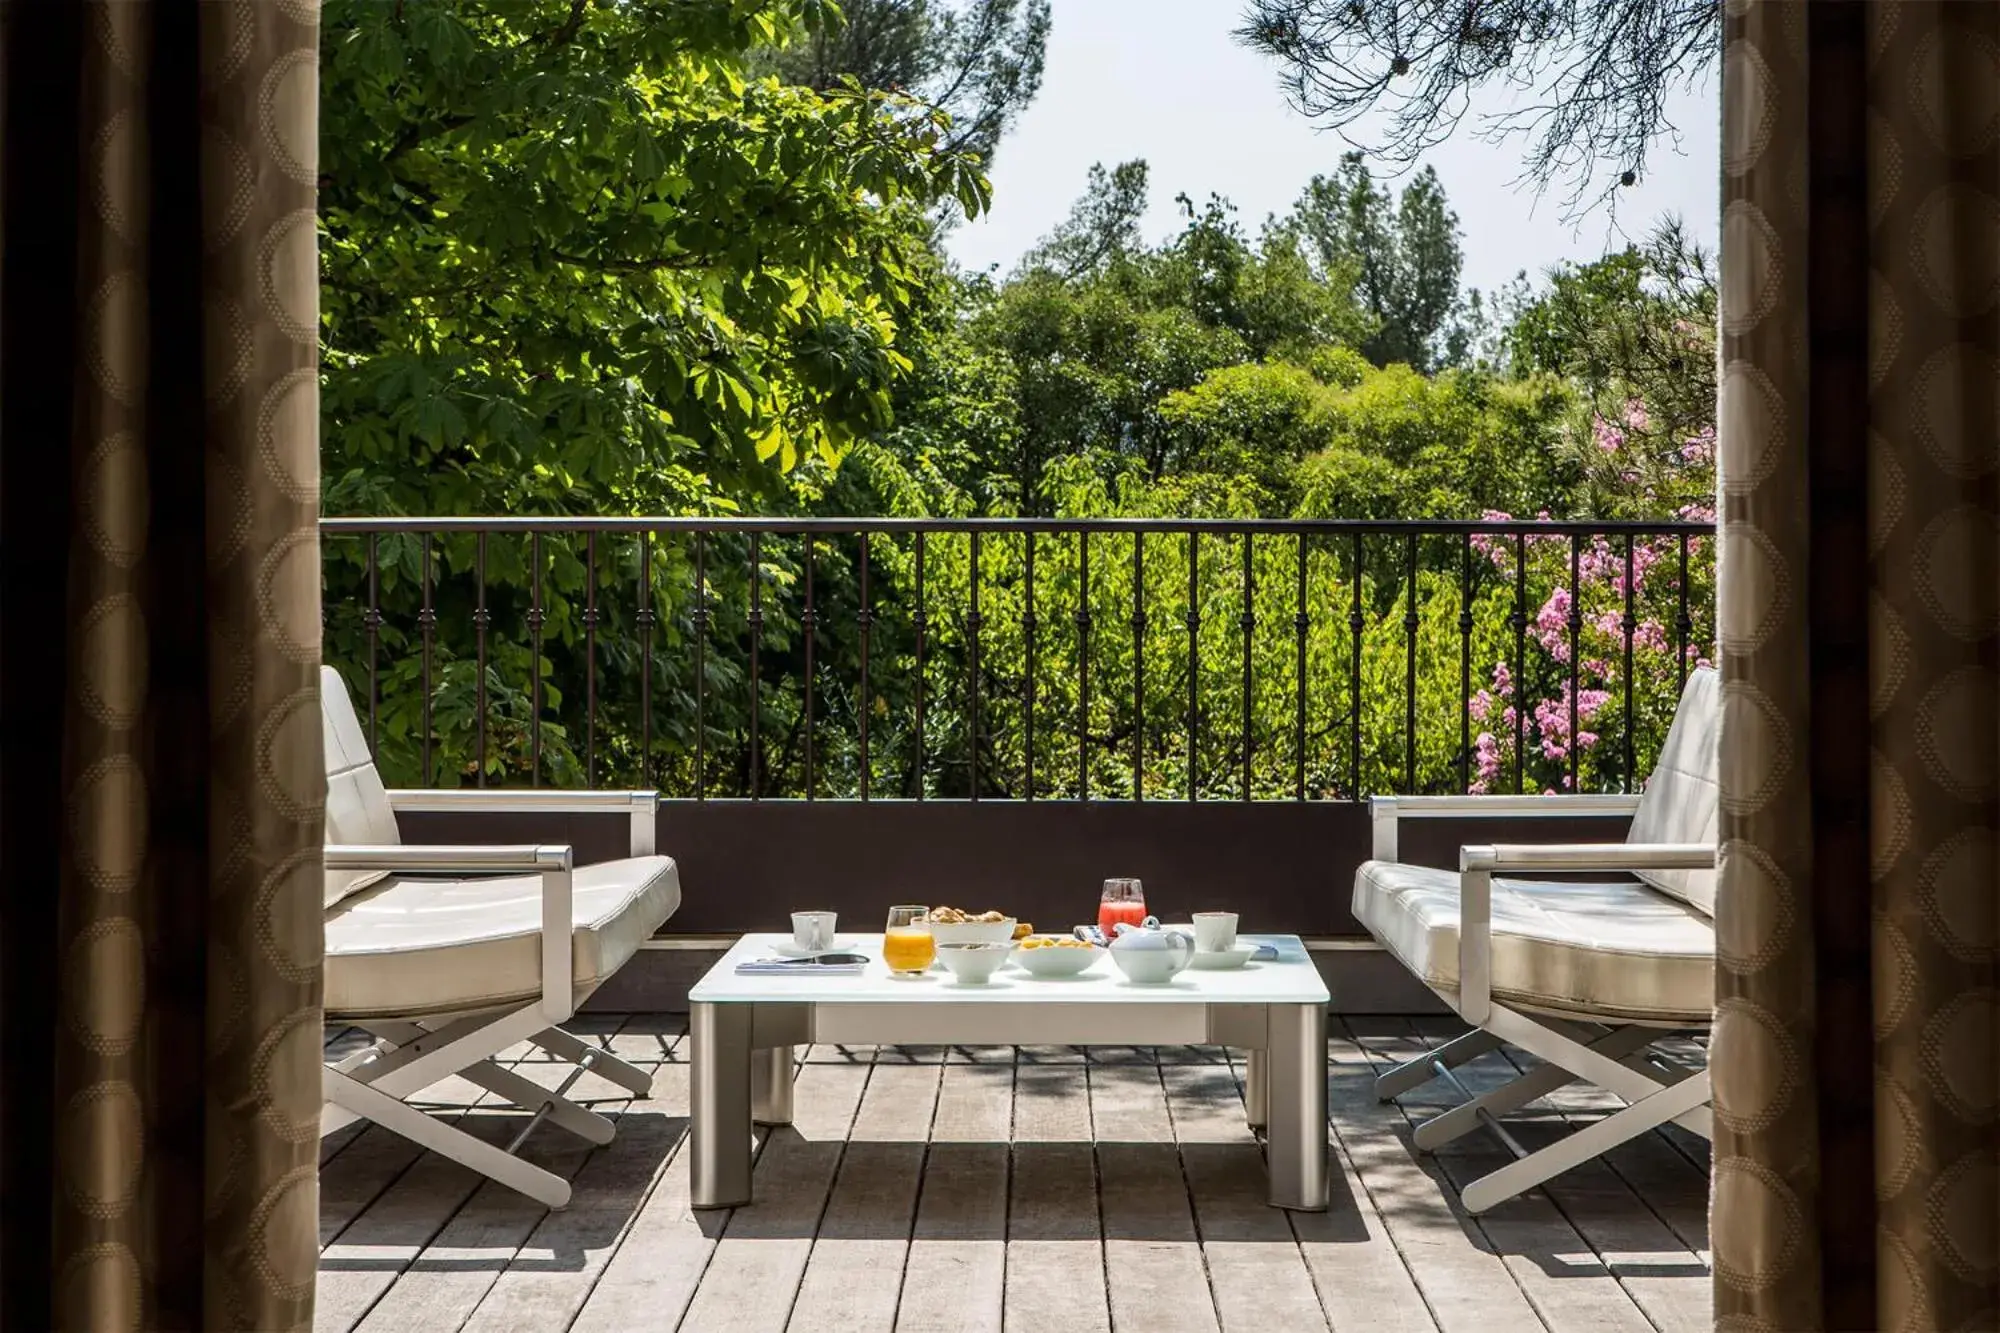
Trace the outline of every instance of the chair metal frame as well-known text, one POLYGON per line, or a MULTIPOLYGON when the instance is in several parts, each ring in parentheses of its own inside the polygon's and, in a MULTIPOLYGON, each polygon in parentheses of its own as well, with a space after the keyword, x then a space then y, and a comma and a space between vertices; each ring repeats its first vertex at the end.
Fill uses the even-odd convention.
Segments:
MULTIPOLYGON (((1650 1050, 1661 1038, 1707 1028, 1706 1022, 1651 1023, 1616 1015, 1539 1008, 1496 998, 1492 992, 1492 877, 1497 873, 1570 874, 1714 868, 1718 849, 1708 844, 1619 844, 1465 845, 1460 854, 1459 986, 1431 988, 1472 1030, 1376 1079, 1377 1096, 1389 1101, 1435 1078, 1444 1078, 1468 1100, 1417 1125, 1413 1137, 1420 1150, 1433 1151, 1480 1126, 1490 1129, 1517 1160, 1464 1186, 1460 1197, 1467 1212, 1477 1214, 1671 1120, 1704 1138, 1712 1137, 1710 1074, 1650 1050), (1595 1084, 1628 1102, 1622 1109, 1534 1152, 1524 1148, 1499 1118, 1577 1080, 1595 1084), (1475 1058, 1510 1044, 1545 1062, 1498 1087, 1473 1095, 1452 1071, 1475 1058)), ((1406 819, 1630 817, 1639 806, 1638 795, 1376 797, 1371 800, 1372 856, 1377 861, 1397 861, 1399 822, 1406 819)))
MULTIPOLYGON (((565 1207, 572 1193, 568 1181, 519 1157, 520 1148, 539 1126, 549 1121, 595 1144, 610 1143, 616 1131, 610 1120, 567 1096, 585 1072, 601 1074, 638 1097, 649 1093, 652 1075, 561 1029, 577 1008, 573 966, 573 849, 565 845, 327 845, 323 851, 326 870, 460 877, 533 874, 541 877, 540 994, 531 1001, 466 1013, 429 1013, 350 1020, 376 1040, 323 1068, 322 1137, 358 1119, 368 1120, 555 1209, 565 1207), (406 1099, 445 1077, 459 1075, 504 1103, 531 1113, 503 1147, 434 1116, 406 1099), (559 1086, 547 1089, 499 1063, 496 1056, 524 1040, 573 1066, 559 1086)), ((393 812, 628 813, 631 857, 655 855, 657 791, 389 790, 393 812)))

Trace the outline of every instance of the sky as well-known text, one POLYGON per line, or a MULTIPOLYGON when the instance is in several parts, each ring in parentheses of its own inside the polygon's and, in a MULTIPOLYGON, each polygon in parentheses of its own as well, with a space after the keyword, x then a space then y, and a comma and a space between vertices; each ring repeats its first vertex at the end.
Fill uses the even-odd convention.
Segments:
MULTIPOLYGON (((1145 158, 1150 165, 1149 240, 1178 231, 1177 192, 1201 201, 1212 191, 1231 199, 1252 234, 1270 212, 1285 212, 1313 174, 1332 172, 1348 146, 1337 133, 1308 123, 1285 104, 1274 63, 1232 41, 1242 8, 1238 0, 1056 0, 1042 91, 999 148, 992 170, 994 205, 990 214, 956 228, 947 246, 966 268, 1010 270, 1017 258, 1066 215, 1093 164, 1145 158)), ((1664 215, 1679 214, 1695 237, 1714 250, 1718 209, 1719 82, 1711 75, 1705 87, 1669 102, 1681 140, 1657 142, 1642 182, 1619 193, 1616 219, 1597 211, 1575 226, 1565 222, 1559 192, 1537 199, 1532 187, 1517 184, 1526 145, 1518 140, 1496 147, 1463 131, 1422 159, 1436 169, 1463 229, 1464 284, 1490 291, 1524 270, 1532 277, 1563 260, 1588 260, 1644 236, 1664 215)))

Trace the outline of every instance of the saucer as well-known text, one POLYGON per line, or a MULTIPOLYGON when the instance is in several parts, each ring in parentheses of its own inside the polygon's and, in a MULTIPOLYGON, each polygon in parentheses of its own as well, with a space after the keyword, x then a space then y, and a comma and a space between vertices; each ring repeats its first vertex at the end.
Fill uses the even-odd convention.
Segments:
POLYGON ((1243 966, 1256 951, 1256 946, 1240 944, 1231 949, 1214 951, 1196 951, 1192 956, 1190 967, 1202 970, 1230 970, 1243 966))
POLYGON ((807 950, 799 948, 794 941, 788 938, 777 940, 771 946, 772 952, 781 956, 791 958, 803 958, 814 957, 825 953, 856 952, 858 947, 855 940, 837 937, 827 949, 807 950))

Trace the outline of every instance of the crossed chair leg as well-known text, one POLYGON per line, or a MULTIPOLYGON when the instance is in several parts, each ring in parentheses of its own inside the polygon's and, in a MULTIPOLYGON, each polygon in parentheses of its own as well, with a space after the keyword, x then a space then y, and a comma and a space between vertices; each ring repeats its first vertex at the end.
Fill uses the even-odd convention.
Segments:
POLYGON ((597 1073, 639 1097, 650 1093, 651 1074, 554 1026, 516 1036, 525 1014, 518 1012, 495 1019, 489 1016, 451 1021, 370 1020, 357 1024, 378 1040, 323 1070, 322 1134, 363 1117, 557 1210, 570 1202, 569 1182, 519 1157, 520 1147, 545 1120, 599 1146, 611 1142, 616 1131, 612 1121, 566 1096, 585 1073, 597 1073), (529 1115, 504 1146, 492 1144, 403 1100, 408 1094, 453 1073, 529 1115), (547 1088, 496 1062, 494 1055, 522 1039, 574 1066, 558 1087, 547 1088))
POLYGON ((1535 1019, 1495 1005, 1486 1027, 1469 1031, 1434 1051, 1391 1070, 1376 1080, 1377 1098, 1388 1101, 1437 1077, 1448 1080, 1468 1100, 1417 1125, 1412 1138, 1418 1149, 1431 1152, 1484 1125, 1518 1160, 1466 1185, 1460 1196, 1468 1213, 1480 1213, 1671 1120, 1707 1138, 1711 1133, 1709 1073, 1646 1058, 1648 1048, 1669 1032, 1639 1025, 1592 1027, 1535 1019), (1539 1150, 1527 1151, 1499 1118, 1578 1080, 1596 1084, 1627 1100, 1626 1107, 1539 1150), (1545 1062, 1495 1088, 1474 1095, 1452 1071, 1508 1043, 1529 1051, 1545 1062))

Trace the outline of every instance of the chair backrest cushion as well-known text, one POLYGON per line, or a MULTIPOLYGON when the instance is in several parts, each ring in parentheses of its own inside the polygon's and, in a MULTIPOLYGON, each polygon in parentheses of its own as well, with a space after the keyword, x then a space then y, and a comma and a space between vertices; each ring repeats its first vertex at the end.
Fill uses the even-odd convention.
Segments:
MULTIPOLYGON (((321 667, 321 689, 325 758, 328 788, 324 837, 327 844, 390 845, 401 843, 395 816, 342 678, 332 667, 321 667)), ((387 872, 328 872, 325 877, 324 906, 329 909, 346 897, 383 879, 387 872)))
MULTIPOLYGON (((1718 675, 1710 668, 1698 668, 1690 674, 1656 766, 1647 782, 1627 838, 1634 843, 1715 843, 1718 832, 1720 689, 1718 675)), ((1717 876, 1714 870, 1642 871, 1638 877, 1655 888, 1685 902, 1709 916, 1714 916, 1717 876)))

